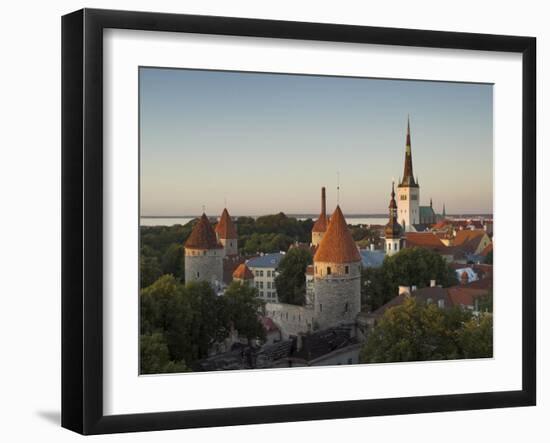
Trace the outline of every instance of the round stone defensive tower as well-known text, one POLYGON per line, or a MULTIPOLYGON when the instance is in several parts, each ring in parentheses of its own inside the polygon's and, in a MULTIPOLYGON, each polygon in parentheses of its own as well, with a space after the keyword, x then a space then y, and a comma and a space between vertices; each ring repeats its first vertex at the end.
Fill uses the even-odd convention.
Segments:
POLYGON ((237 244, 238 240, 237 230, 226 208, 224 208, 223 212, 217 225, 215 229, 216 237, 219 243, 223 246, 224 254, 226 256, 236 256, 238 253, 238 248, 237 244))
POLYGON ((360 298, 361 258, 356 245, 347 226, 347 224, 339 206, 338 205, 331 218, 327 229, 314 256, 314 291, 315 295, 314 312, 314 325, 320 329, 324 329, 344 323, 353 323, 361 308, 360 298))
POLYGON ((216 289, 223 283, 223 246, 217 241, 215 233, 206 215, 203 213, 184 245, 185 253, 185 282, 198 281, 205 281, 209 283, 216 289))

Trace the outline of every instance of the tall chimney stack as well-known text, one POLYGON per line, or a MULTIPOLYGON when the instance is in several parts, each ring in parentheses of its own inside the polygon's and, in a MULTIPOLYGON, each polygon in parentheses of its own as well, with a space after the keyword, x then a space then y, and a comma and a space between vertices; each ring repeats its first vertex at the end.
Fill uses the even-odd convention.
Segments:
POLYGON ((321 213, 325 215, 326 215, 326 194, 325 187, 322 187, 321 208, 321 213))

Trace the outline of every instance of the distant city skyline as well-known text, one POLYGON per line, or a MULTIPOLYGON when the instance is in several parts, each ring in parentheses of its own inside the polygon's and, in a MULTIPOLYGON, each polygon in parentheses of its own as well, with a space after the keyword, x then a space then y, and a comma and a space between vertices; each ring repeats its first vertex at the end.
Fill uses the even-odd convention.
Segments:
POLYGON ((140 191, 141 216, 198 215, 204 209, 209 216, 217 216, 226 205, 232 215, 260 215, 281 212, 292 214, 316 214, 320 210, 320 187, 327 187, 327 209, 331 212, 337 204, 337 173, 340 181, 340 204, 345 214, 387 214, 392 177, 397 183, 403 172, 407 115, 410 116, 414 173, 419 179, 421 205, 429 206, 431 197, 435 212, 440 213, 445 203, 447 213, 491 214, 493 209, 493 85, 419 81, 153 68, 140 68, 140 191))

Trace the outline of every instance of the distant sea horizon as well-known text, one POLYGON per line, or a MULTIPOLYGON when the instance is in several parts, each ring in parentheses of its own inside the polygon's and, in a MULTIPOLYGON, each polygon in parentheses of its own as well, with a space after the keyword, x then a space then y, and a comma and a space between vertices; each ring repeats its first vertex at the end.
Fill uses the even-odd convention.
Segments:
MULTIPOLYGON (((140 217, 140 226, 169 226, 179 224, 184 225, 200 216, 201 215, 146 215, 140 217)), ((388 214, 344 214, 349 224, 378 225, 383 225, 387 223, 388 219, 388 214)), ((492 220, 493 215, 488 213, 478 214, 480 213, 466 213, 464 214, 447 214, 447 217, 455 219, 471 219, 491 218, 492 220)), ((316 220, 319 214, 284 214, 288 217, 295 218, 299 220, 305 220, 309 219, 316 220)), ((238 215, 232 216, 232 218, 245 217, 250 217, 255 219, 269 214, 263 215, 238 215)))

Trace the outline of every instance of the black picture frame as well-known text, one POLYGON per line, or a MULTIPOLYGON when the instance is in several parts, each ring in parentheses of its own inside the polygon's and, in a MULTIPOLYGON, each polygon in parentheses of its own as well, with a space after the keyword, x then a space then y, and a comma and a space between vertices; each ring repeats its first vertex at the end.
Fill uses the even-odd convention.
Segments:
POLYGON ((83 434, 95 434, 342 418, 536 405, 536 134, 536 38, 526 37, 416 30, 207 16, 83 9, 64 16, 62 20, 62 426, 83 434), (429 396, 231 408, 106 416, 103 412, 102 274, 103 258, 103 96, 103 30, 108 28, 326 41, 509 52, 522 54, 523 75, 522 120, 523 197, 522 232, 522 390, 429 396))

